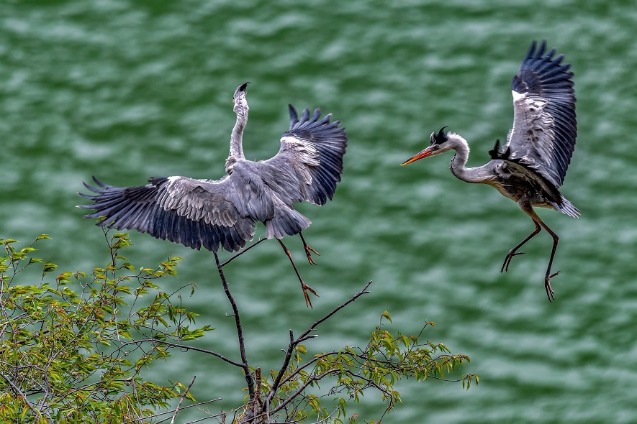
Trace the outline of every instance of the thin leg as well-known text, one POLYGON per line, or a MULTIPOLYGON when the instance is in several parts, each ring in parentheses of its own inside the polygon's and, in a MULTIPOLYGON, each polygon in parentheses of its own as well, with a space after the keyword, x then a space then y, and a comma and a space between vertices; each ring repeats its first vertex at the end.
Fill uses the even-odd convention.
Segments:
POLYGON ((547 226, 535 212, 530 204, 521 203, 520 206, 523 211, 531 217, 535 225, 535 230, 526 238, 509 252, 506 257, 501 270, 507 271, 512 258, 517 254, 518 249, 541 231, 542 227, 550 234, 553 239, 553 244, 551 253, 545 276, 545 288, 549 302, 550 301, 554 300, 554 291, 550 283, 551 278, 559 274, 559 271, 555 273, 551 273, 552 266, 557 247, 559 242, 559 238, 555 232, 547 226))
POLYGON ((550 283, 551 278, 559 274, 559 272, 551 273, 552 264, 553 262, 557 247, 559 242, 559 238, 556 233, 551 230, 547 225, 540 220, 539 222, 546 231, 550 234, 553 239, 553 244, 551 253, 548 265, 545 276, 545 288, 549 302, 550 301, 554 300, 554 292, 550 283))
POLYGON ((305 284, 298 270, 292 257, 291 253, 287 247, 283 243, 280 239, 277 239, 291 263, 303 290, 303 294, 305 298, 306 304, 309 307, 313 307, 309 296, 308 291, 316 296, 318 296, 317 292, 309 286, 305 284))
POLYGON ((316 255, 320 256, 320 253, 308 245, 305 240, 302 234, 302 232, 299 233, 299 234, 303 243, 306 255, 307 258, 309 263, 313 265, 316 265, 311 255, 311 253, 315 253, 316 255))
POLYGON ((505 258, 504 262, 501 269, 501 272, 507 272, 510 264, 514 256, 524 254, 524 252, 516 252, 521 247, 540 232, 541 230, 540 224, 534 219, 533 220, 535 227, 534 231, 521 242, 509 251, 505 258))

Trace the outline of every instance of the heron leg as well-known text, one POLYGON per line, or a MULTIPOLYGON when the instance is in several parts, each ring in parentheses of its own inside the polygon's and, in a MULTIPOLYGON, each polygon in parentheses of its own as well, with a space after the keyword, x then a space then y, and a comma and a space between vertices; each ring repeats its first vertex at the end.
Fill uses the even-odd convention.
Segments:
POLYGON ((320 256, 320 253, 310 246, 307 243, 304 238, 301 231, 299 234, 303 243, 305 252, 307 258, 309 263, 313 265, 316 265, 311 255, 311 253, 313 253, 319 256, 320 256))
POLYGON ((501 268, 501 272, 507 272, 510 264, 514 256, 524 254, 524 252, 518 252, 516 251, 541 231, 541 227, 539 223, 534 219, 533 220, 535 227, 534 231, 521 242, 509 251, 505 258, 504 262, 501 268))
POLYGON ((283 243, 279 238, 277 240, 288 257, 291 263, 299 281, 300 282, 304 297, 306 302, 306 306, 311 308, 312 304, 309 296, 309 292, 316 296, 318 296, 317 292, 304 282, 298 270, 292 257, 291 253, 287 247, 283 243))
POLYGON ((551 278, 559 274, 559 271, 551 274, 551 270, 554 258, 559 241, 558 235, 547 226, 544 222, 540 220, 539 223, 551 236, 553 239, 553 244, 551 253, 548 265, 545 276, 545 288, 549 302, 555 299, 554 292, 550 283, 551 278))
POLYGON ((501 271, 508 271, 508 267, 513 257, 518 254, 517 250, 523 245, 540 232, 543 227, 551 236, 553 240, 553 244, 545 276, 545 288, 548 299, 550 302, 555 299, 554 291, 550 283, 552 278, 559 274, 559 271, 551 274, 552 265, 559 241, 559 237, 551 228, 547 226, 535 212, 529 203, 521 203, 520 206, 524 212, 528 214, 532 219, 535 225, 535 230, 520 243, 508 252, 503 265, 501 271))

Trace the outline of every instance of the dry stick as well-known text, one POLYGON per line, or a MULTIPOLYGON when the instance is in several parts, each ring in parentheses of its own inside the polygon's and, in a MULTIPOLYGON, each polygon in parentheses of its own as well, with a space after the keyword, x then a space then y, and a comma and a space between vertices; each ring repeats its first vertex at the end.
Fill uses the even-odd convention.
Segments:
POLYGON ((244 254, 248 251, 267 239, 259 239, 259 240, 246 248, 242 251, 239 252, 231 257, 220 265, 221 268, 225 267, 225 266, 238 257, 244 254))
POLYGON ((243 370, 249 394, 249 398, 251 402, 254 401, 255 393, 254 382, 247 360, 243 332, 238 309, 235 301, 230 291, 223 269, 216 252, 213 252, 219 275, 226 295, 231 305, 233 311, 239 344, 239 347, 243 370))
POLYGON ((216 352, 209 350, 192 346, 184 345, 165 341, 148 339, 142 341, 152 341, 170 347, 178 348, 186 351, 190 350, 211 355, 225 362, 238 367, 243 368, 243 364, 230 359, 216 352))
MULTIPOLYGON (((327 314, 315 322, 302 334, 298 338, 294 339, 293 332, 294 331, 290 330, 290 341, 283 364, 275 380, 263 406, 262 411, 265 412, 279 387, 282 377, 287 369, 295 348, 301 343, 306 340, 313 337, 309 334, 312 332, 321 324, 364 294, 369 293, 368 288, 373 282, 369 281, 362 290, 353 295, 350 299, 338 306, 327 314)), ((272 412, 282 409, 279 407, 272 412)), ((289 402, 285 402, 286 405, 289 402)), ((295 397, 298 393, 294 395, 295 397)))
POLYGON ((174 424, 175 420, 176 417, 180 409, 182 403, 185 398, 190 390, 195 381, 196 377, 197 376, 193 376, 193 378, 191 382, 185 391, 182 395, 177 405, 171 420, 171 424, 174 424))

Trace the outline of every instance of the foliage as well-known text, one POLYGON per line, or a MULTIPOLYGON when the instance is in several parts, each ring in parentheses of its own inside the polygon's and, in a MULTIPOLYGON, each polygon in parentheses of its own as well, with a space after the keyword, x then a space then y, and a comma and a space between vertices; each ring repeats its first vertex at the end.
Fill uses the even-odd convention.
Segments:
MULTIPOLYGON (((400 394, 394 385, 403 378, 413 378, 420 381, 430 378, 443 379, 447 373, 452 372, 469 360, 468 356, 461 354, 450 354, 450 350, 443 344, 429 341, 422 343, 420 339, 424 330, 436 323, 426 322, 418 336, 408 336, 392 332, 386 328, 386 321, 392 322, 389 313, 384 311, 380 322, 371 333, 369 342, 365 348, 348 347, 332 352, 318 354, 305 361, 306 347, 300 343, 294 346, 293 361, 286 368, 281 382, 269 408, 271 413, 285 410, 285 422, 300 421, 313 416, 317 422, 350 423, 357 423, 357 414, 348 416, 347 410, 352 400, 357 404, 368 389, 379 393, 386 406, 385 413, 389 412, 400 400, 400 394), (319 387, 319 381, 326 379, 331 376, 333 381, 323 395, 308 392, 308 387, 319 387)), ((472 382, 479 382, 479 376, 468 374, 461 379, 463 386, 468 389, 472 382)), ((272 386, 264 382, 261 387, 262 393, 272 393, 272 386)), ((276 381, 274 372, 271 380, 276 381)))
POLYGON ((142 370, 154 361, 169 356, 170 343, 197 338, 212 329, 206 326, 191 328, 196 316, 181 305, 181 292, 168 294, 159 290, 155 280, 174 275, 179 258, 171 258, 154 268, 135 269, 119 252, 130 244, 126 234, 116 234, 109 241, 110 261, 105 267, 97 267, 90 272, 63 272, 54 276, 57 266, 34 256, 37 243, 49 236, 41 235, 31 244, 20 248, 13 239, 0 240, 4 250, 0 260, 0 422, 90 422, 111 423, 132 422, 154 414, 156 408, 168 407, 168 401, 182 396, 186 388, 182 383, 164 385, 150 382, 143 377, 142 370), (41 267, 41 282, 18 285, 18 277, 37 264, 41 267))
MULTIPOLYGON (((115 423, 126 422, 174 422, 177 415, 185 399, 195 402, 190 392, 194 379, 189 384, 147 381, 142 372, 156 360, 166 358, 177 349, 180 356, 194 350, 237 367, 245 376, 247 397, 245 404, 230 412, 208 413, 205 418, 221 422, 251 423, 298 422, 310 420, 314 422, 357 423, 359 418, 350 408, 368 391, 379 393, 388 413, 401 399, 395 384, 404 377, 421 381, 430 378, 443 379, 470 359, 465 354, 451 354, 444 344, 421 340, 425 329, 434 324, 426 322, 418 335, 410 336, 390 331, 391 317, 385 310, 365 347, 347 347, 310 356, 304 343, 315 337, 319 326, 366 293, 371 283, 316 321, 297 338, 290 329, 290 339, 280 369, 264 373, 247 362, 240 313, 225 277, 224 267, 258 244, 261 240, 222 263, 215 257, 224 293, 232 305, 241 360, 233 360, 214 352, 187 345, 188 341, 202 337, 213 328, 195 325, 196 315, 182 305, 182 291, 195 292, 190 285, 172 293, 162 291, 158 280, 175 276, 179 258, 170 258, 154 268, 135 268, 120 252, 131 244, 126 234, 119 233, 109 238, 105 232, 110 256, 107 264, 89 272, 57 272, 57 265, 35 257, 37 244, 49 236, 41 235, 31 244, 21 247, 12 239, 0 240, 4 249, 0 262, 0 422, 66 423, 85 422, 115 423), (28 273, 36 267, 38 272, 35 278, 28 273)), ((478 380, 477 375, 467 375, 456 381, 467 387, 478 380)))

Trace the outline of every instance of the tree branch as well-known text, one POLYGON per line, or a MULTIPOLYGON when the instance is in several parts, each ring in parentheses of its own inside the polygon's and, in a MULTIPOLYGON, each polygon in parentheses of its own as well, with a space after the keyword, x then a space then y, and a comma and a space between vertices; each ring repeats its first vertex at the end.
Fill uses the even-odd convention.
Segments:
POLYGON ((187 351, 190 350, 211 355, 225 362, 238 367, 243 368, 243 364, 230 359, 222 355, 210 350, 175 343, 158 340, 149 339, 148 341, 159 343, 167 346, 182 349, 187 351))
POLYGON ((176 417, 184 400, 191 388, 195 381, 196 377, 197 376, 193 376, 193 378, 191 382, 180 398, 180 399, 175 409, 174 413, 170 422, 172 424, 174 424, 175 420, 176 417))
POLYGON ((0 373, 0 377, 2 377, 14 391, 16 395, 20 396, 25 403, 28 408, 33 412, 35 417, 42 417, 42 415, 38 409, 28 400, 27 395, 24 394, 20 388, 13 383, 11 379, 2 373, 0 373))
POLYGON ((336 370, 329 370, 310 378, 303 384, 293 393, 286 398, 282 403, 272 410, 270 411, 271 415, 276 413, 285 407, 297 397, 305 391, 313 382, 318 381, 322 379, 328 375, 334 373, 336 370))
MULTIPOLYGON (((310 335, 318 326, 330 318, 338 312, 363 295, 369 293, 368 289, 372 282, 373 281, 369 281, 362 290, 356 293, 349 299, 345 302, 339 305, 327 314, 313 323, 309 328, 296 339, 293 338, 293 331, 290 329, 290 340, 283 363, 277 375, 264 404, 262 411, 265 411, 266 407, 269 408, 269 405, 280 386, 281 380, 289 365, 293 353, 297 346, 304 341, 314 336, 310 335)), ((283 405, 287 404, 289 400, 297 396, 301 392, 297 392, 287 399, 283 405)), ((278 407, 273 413, 281 409, 278 407)), ((297 369, 292 375, 296 374, 298 371, 297 369)))
POLYGON ((255 395, 255 391, 254 382, 248 363, 245 349, 245 345, 240 317, 237 305, 231 293, 223 270, 223 266, 220 262, 217 253, 213 252, 219 275, 226 295, 231 305, 233 312, 239 345, 240 354, 242 363, 241 366, 243 369, 245 378, 247 385, 250 402, 254 401, 255 395))
POLYGON ((237 253, 224 262, 220 265, 221 268, 225 267, 228 264, 235 259, 244 254, 248 251, 267 239, 260 239, 254 243, 243 250, 237 253))

